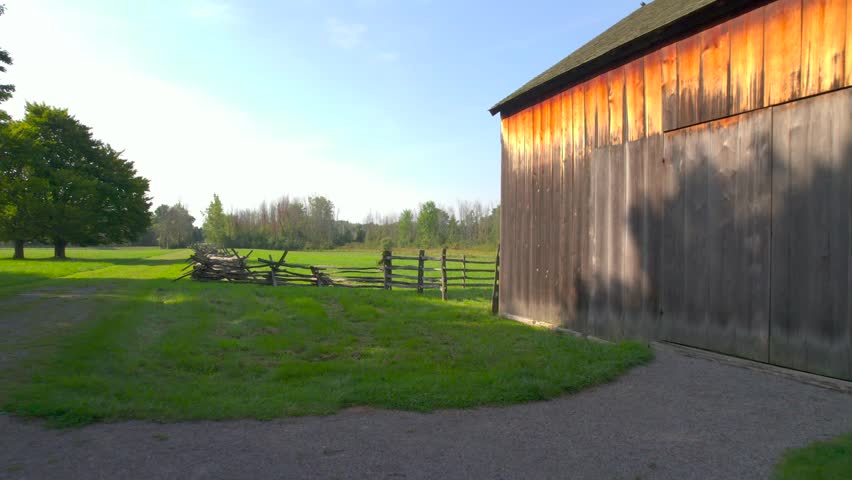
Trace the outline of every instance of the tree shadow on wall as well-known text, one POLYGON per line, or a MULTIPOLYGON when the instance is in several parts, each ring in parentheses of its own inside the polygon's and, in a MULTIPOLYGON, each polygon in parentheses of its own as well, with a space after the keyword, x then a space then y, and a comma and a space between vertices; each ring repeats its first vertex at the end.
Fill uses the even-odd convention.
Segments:
POLYGON ((630 239, 624 250, 633 249, 616 268, 584 271, 573 283, 576 295, 569 327, 606 338, 635 338, 662 339, 768 361, 770 345, 779 363, 814 370, 809 364, 832 364, 835 372, 849 366, 848 338, 852 314, 849 297, 852 239, 852 139, 833 123, 823 124, 811 117, 811 123, 791 127, 785 138, 773 140, 769 127, 752 132, 725 132, 722 127, 687 134, 680 148, 670 145, 659 177, 649 173, 645 179, 645 189, 630 206, 620 228, 627 228, 630 239))

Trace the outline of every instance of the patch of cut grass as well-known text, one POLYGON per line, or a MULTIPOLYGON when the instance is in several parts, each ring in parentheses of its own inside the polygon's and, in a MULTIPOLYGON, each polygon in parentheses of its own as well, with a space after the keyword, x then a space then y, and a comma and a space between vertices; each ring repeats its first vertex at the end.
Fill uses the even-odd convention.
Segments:
POLYGON ((169 252, 155 247, 99 248, 68 248, 66 253, 70 260, 53 260, 53 248, 40 248, 33 247, 25 249, 25 260, 12 260, 13 248, 0 248, 0 295, 30 284, 83 272, 101 269, 119 265, 156 265, 161 263, 150 258, 162 255, 169 252))
MULTIPOLYGON (((84 283, 98 289, 96 314, 70 332, 49 340, 57 345, 51 354, 34 360, 25 379, 0 385, 0 406, 15 414, 49 419, 53 425, 68 426, 104 420, 143 419, 162 421, 241 418, 269 419, 289 415, 330 414, 346 407, 363 405, 416 411, 507 404, 546 399, 612 380, 629 368, 648 361, 653 355, 648 347, 638 343, 600 344, 490 316, 490 289, 456 290, 448 302, 441 302, 436 290, 421 296, 409 291, 373 291, 307 287, 272 287, 220 283, 172 282, 183 265, 180 251, 147 265, 132 261, 49 281, 58 290, 84 283)), ((361 265, 376 258, 375 252, 354 257, 351 250, 334 255, 325 251, 322 264, 361 265)), ((27 307, 38 309, 38 301, 27 307)))
POLYGON ((777 480, 829 480, 852 479, 852 433, 832 440, 814 443, 803 448, 790 450, 785 453, 780 463, 776 466, 773 477, 777 480))

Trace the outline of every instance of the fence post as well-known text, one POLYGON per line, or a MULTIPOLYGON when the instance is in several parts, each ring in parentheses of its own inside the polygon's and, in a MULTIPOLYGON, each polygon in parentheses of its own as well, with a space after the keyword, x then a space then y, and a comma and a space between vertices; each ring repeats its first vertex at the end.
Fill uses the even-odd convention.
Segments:
POLYGON ((462 277, 463 289, 466 289, 467 272, 466 265, 466 255, 462 255, 462 277))
POLYGON ((269 255, 270 279, 270 283, 274 286, 278 286, 276 274, 278 269, 278 265, 274 262, 271 255, 269 255))
POLYGON ((424 255, 425 253, 423 249, 419 250, 418 263, 418 268, 417 293, 422 294, 424 290, 423 286, 424 280, 424 255))
POLYGON ((311 273, 314 275, 315 279, 315 285, 319 288, 322 284, 320 274, 318 270, 313 266, 310 266, 311 273))
POLYGON ((492 314, 497 314, 499 310, 499 282, 500 260, 500 246, 499 241, 497 247, 497 252, 495 262, 495 268, 493 288, 492 297, 492 314))
POLYGON ((441 291, 442 301, 447 301, 447 274, 446 267, 447 249, 445 246, 442 250, 441 263, 441 291))
POLYGON ((385 290, 392 290, 392 276, 392 250, 385 250, 382 255, 382 262, 384 277, 384 286, 385 290))

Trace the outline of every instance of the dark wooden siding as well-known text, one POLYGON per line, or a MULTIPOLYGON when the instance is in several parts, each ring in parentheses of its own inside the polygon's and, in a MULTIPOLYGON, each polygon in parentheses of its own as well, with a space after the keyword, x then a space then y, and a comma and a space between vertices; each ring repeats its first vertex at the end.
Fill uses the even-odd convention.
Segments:
POLYGON ((503 119, 502 246, 501 313, 558 324, 605 338, 658 338, 844 378, 852 378, 850 351, 852 267, 850 168, 852 128, 852 57, 848 46, 852 40, 852 0, 779 0, 662 48, 503 119))

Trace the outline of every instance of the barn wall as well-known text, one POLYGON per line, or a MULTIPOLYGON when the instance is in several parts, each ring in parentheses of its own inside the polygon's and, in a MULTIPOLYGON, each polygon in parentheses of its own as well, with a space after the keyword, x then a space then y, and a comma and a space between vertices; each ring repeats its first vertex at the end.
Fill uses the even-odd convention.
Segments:
POLYGON ((696 34, 594 78, 502 120, 502 232, 501 313, 557 324, 605 338, 658 338, 844 378, 852 378, 852 311, 847 294, 852 286, 852 194, 850 188, 852 153, 852 64, 852 0, 779 0, 696 34))

